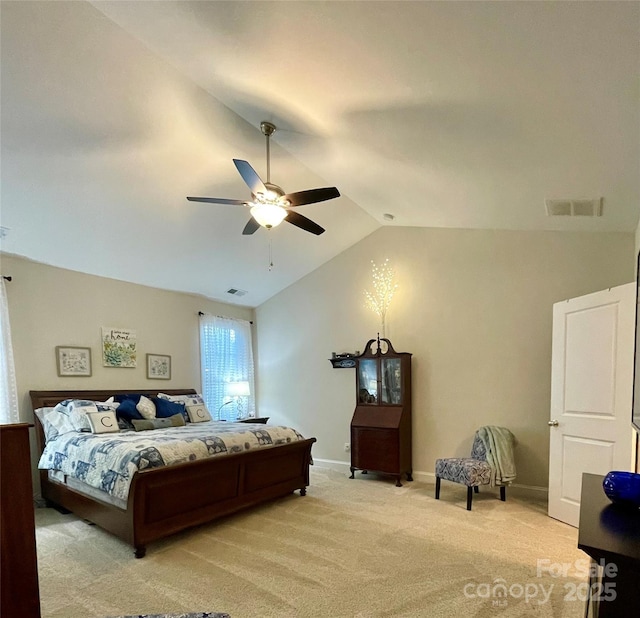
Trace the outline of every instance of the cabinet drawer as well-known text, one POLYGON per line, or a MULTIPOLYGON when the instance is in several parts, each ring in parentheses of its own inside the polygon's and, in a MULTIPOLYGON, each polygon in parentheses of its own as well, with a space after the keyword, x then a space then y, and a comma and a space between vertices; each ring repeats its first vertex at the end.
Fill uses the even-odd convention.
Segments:
POLYGON ((352 467, 392 473, 400 473, 399 448, 399 436, 397 430, 358 428, 352 428, 352 467))

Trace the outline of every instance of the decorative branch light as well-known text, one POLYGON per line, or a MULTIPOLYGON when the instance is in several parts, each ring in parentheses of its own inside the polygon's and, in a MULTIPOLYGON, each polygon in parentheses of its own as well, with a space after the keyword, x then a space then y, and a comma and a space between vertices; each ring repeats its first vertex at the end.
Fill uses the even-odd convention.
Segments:
POLYGON ((395 281, 395 273, 387 258, 379 268, 372 260, 372 274, 373 292, 365 290, 366 306, 372 310, 381 318, 382 330, 382 336, 385 337, 385 328, 386 314, 398 285, 395 281))

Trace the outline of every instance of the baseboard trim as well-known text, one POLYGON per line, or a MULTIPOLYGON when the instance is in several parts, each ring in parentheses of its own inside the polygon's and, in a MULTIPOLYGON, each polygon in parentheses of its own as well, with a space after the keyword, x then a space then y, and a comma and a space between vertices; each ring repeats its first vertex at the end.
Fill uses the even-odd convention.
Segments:
POLYGON ((339 472, 343 472, 350 473, 350 463, 335 460, 323 459, 319 459, 314 456, 313 461, 314 466, 330 469, 339 472))
MULTIPOLYGON (((314 465, 319 467, 333 470, 337 472, 350 474, 350 463, 342 461, 326 459, 321 459, 314 457, 314 465)), ((508 487, 522 493, 530 491, 540 494, 548 495, 548 487, 534 486, 515 483, 508 487)), ((413 478, 418 481, 435 484, 435 472, 429 472, 413 471, 413 478)))

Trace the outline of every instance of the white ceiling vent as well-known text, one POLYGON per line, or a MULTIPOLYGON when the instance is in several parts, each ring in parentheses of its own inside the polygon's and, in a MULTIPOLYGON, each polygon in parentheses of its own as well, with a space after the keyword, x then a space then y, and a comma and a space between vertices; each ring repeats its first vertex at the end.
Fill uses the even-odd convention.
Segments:
POLYGON ((551 200, 549 199, 545 200, 546 211, 548 216, 576 216, 597 217, 602 216, 602 210, 603 198, 598 198, 594 199, 581 199, 571 200, 567 199, 551 200))
POLYGON ((233 288, 227 289, 227 293, 230 294, 241 297, 247 294, 247 291, 239 289, 233 288))

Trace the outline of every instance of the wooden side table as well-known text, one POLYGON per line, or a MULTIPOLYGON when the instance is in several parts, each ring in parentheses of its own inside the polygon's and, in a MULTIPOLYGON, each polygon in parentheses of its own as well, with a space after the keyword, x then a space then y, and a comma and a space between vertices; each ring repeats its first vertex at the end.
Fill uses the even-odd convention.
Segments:
POLYGON ((261 424, 265 424, 268 422, 269 418, 270 417, 257 417, 253 418, 247 418, 239 420, 236 422, 247 423, 261 424))

